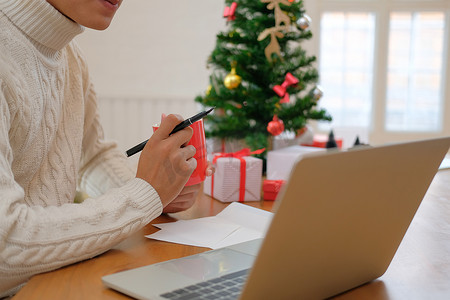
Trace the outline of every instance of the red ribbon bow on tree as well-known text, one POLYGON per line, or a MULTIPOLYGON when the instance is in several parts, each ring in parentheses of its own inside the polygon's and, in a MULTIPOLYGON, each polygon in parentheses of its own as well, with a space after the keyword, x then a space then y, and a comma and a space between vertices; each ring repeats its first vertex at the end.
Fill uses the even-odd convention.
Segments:
POLYGON ((233 2, 230 7, 225 7, 223 15, 223 17, 228 18, 228 21, 235 20, 235 13, 237 5, 237 3, 235 2, 233 2))
POLYGON ((281 98, 280 103, 288 103, 289 101, 289 95, 287 92, 287 87, 292 86, 294 86, 299 83, 299 80, 294 76, 290 73, 287 73, 285 77, 285 81, 280 85, 276 85, 273 89, 282 99, 281 98))
MULTIPOLYGON (((239 202, 243 202, 245 197, 246 175, 246 161, 242 157, 256 154, 260 154, 264 152, 265 148, 257 150, 251 152, 249 148, 244 148, 236 152, 228 153, 217 153, 213 159, 213 164, 216 164, 217 158, 227 157, 236 158, 240 160, 240 176, 239 197, 239 202)), ((213 197, 214 187, 214 173, 211 177, 211 197, 213 197)))

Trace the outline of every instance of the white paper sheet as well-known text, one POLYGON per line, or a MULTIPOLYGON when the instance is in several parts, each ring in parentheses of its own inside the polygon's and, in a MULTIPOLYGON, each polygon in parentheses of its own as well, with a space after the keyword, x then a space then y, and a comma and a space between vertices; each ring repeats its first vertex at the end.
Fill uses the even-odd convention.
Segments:
POLYGON ((154 226, 160 228, 161 230, 145 237, 170 242, 216 249, 243 242, 263 237, 269 225, 272 218, 272 213, 237 202, 233 202, 221 212, 215 216, 188 220, 179 220, 175 222, 168 223, 154 224, 154 226))

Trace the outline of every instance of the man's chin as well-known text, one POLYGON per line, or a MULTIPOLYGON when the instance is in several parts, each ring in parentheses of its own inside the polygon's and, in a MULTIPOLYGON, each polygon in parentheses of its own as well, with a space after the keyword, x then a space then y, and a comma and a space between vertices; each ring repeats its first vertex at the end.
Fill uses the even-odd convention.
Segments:
POLYGON ((97 22, 83 22, 85 23, 80 22, 77 24, 79 24, 85 27, 92 29, 101 31, 107 29, 110 25, 112 20, 108 19, 110 20, 106 20, 97 22))

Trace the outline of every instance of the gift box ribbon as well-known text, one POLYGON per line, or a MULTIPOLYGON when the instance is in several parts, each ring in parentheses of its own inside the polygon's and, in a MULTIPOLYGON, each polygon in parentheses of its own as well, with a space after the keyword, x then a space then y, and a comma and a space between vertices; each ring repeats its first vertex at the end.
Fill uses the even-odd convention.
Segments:
MULTIPOLYGON (((249 156, 255 154, 260 154, 264 152, 266 148, 259 149, 251 152, 249 148, 243 148, 243 149, 235 152, 229 153, 217 153, 213 159, 213 164, 216 164, 217 159, 221 158, 226 157, 236 158, 240 160, 240 176, 239 197, 239 202, 244 202, 245 195, 246 175, 246 162, 243 156, 249 156)), ((211 197, 215 198, 214 197, 214 173, 211 178, 211 197)))

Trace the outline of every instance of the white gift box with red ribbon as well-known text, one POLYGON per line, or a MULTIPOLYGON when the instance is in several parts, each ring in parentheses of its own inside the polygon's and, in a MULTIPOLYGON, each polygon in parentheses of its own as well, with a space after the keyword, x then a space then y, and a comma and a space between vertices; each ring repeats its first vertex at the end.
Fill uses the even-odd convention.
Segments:
POLYGON ((263 163, 262 159, 257 158, 250 156, 243 156, 233 157, 229 154, 218 153, 216 154, 208 155, 208 160, 215 164, 215 173, 211 176, 206 178, 204 182, 204 193, 222 202, 228 202, 261 201, 261 196, 262 174, 263 163))

